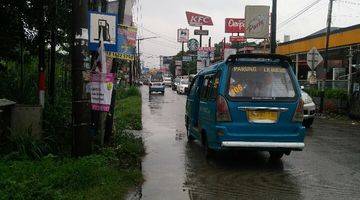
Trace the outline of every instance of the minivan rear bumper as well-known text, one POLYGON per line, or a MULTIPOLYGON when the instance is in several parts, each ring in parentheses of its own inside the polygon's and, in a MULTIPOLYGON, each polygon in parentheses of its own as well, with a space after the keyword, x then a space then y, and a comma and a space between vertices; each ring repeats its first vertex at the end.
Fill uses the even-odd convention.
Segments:
POLYGON ((222 147, 230 147, 249 148, 278 148, 291 149, 295 149, 302 150, 305 146, 306 145, 302 142, 256 142, 236 141, 222 141, 221 144, 222 147))

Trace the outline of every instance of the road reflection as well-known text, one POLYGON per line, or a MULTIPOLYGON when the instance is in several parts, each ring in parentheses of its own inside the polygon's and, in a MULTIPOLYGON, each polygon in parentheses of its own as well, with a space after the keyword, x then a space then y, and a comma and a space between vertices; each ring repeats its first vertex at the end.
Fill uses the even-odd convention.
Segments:
POLYGON ((273 162, 268 160, 268 155, 259 152, 243 151, 231 151, 220 153, 213 159, 206 159, 203 154, 200 144, 196 143, 188 143, 186 146, 185 169, 186 167, 186 178, 184 186, 187 190, 189 195, 189 199, 195 200, 208 199, 280 199, 301 199, 300 190, 295 177, 290 175, 284 168, 282 161, 273 162))

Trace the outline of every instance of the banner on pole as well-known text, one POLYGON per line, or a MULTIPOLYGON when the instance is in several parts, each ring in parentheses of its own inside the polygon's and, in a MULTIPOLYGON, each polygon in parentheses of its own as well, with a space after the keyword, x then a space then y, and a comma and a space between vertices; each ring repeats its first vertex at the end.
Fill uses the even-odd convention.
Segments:
POLYGON ((91 87, 90 85, 91 90, 90 95, 91 93, 91 106, 92 110, 102 111, 104 112, 108 112, 110 108, 112 94, 113 88, 114 74, 112 73, 105 74, 101 73, 94 73, 92 74, 91 75, 91 87))

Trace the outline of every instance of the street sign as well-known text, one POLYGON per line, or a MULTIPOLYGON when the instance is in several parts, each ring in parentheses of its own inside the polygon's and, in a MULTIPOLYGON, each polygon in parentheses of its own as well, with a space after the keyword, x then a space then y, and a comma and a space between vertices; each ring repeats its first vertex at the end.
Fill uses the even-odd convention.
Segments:
POLYGON ((103 37, 105 49, 107 51, 117 52, 117 15, 113 14, 109 14, 93 12, 89 12, 89 27, 90 25, 89 34, 89 48, 91 51, 95 51, 98 49, 99 45, 100 37, 103 37), (102 36, 99 35, 102 33, 102 36))
POLYGON ((211 17, 195 13, 186 11, 186 14, 187 20, 190 26, 202 26, 207 25, 212 26, 213 24, 211 17))
POLYGON ((187 62, 191 61, 192 59, 192 57, 190 56, 183 56, 182 59, 182 61, 187 62))
POLYGON ((188 43, 188 49, 191 51, 197 51, 199 47, 199 42, 195 39, 193 38, 189 40, 188 43))
POLYGON ((177 32, 177 41, 180 42, 184 42, 184 43, 188 42, 189 38, 189 30, 187 29, 178 29, 177 32))
POLYGON ((318 65, 323 61, 323 59, 321 55, 315 47, 313 47, 307 54, 307 63, 311 70, 314 70, 317 66, 318 65))
POLYGON ((245 19, 237 18, 226 18, 225 21, 225 33, 244 33, 245 31, 245 19))
POLYGON ((194 31, 194 35, 209 35, 209 31, 207 30, 201 30, 197 29, 195 30, 194 31))
POLYGON ((245 42, 246 40, 247 39, 243 36, 230 36, 230 42, 234 43, 239 42, 245 42))

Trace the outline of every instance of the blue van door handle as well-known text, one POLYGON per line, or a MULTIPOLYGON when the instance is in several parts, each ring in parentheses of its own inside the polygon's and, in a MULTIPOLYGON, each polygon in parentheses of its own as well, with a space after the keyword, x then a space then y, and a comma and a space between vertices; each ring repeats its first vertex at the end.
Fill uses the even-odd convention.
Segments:
POLYGON ((276 107, 238 107, 239 110, 243 111, 247 111, 262 110, 267 110, 276 111, 283 112, 288 111, 288 108, 276 107))

